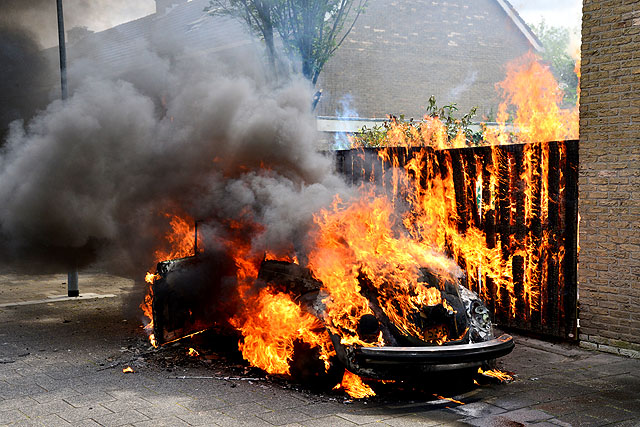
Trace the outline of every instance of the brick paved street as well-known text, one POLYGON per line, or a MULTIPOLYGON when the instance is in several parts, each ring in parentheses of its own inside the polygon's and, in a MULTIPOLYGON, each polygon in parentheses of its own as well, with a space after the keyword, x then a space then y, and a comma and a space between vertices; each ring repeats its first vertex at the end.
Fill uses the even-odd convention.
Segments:
POLYGON ((135 304, 139 300, 131 282, 105 275, 81 273, 81 294, 116 295, 107 297, 68 301, 48 297, 66 293, 65 276, 0 276, 0 425, 91 426, 172 426, 205 425, 235 426, 250 425, 331 426, 374 425, 381 426, 442 425, 514 426, 523 425, 611 425, 640 426, 640 360, 632 359, 519 337, 514 352, 503 359, 502 368, 516 373, 516 381, 508 384, 485 385, 457 393, 430 391, 409 392, 398 385, 386 387, 376 398, 354 402, 341 393, 317 393, 305 386, 268 378, 239 366, 236 358, 204 361, 175 357, 183 351, 182 345, 152 351, 146 343, 135 304), (132 366, 136 372, 128 374, 121 372, 124 366, 132 366))

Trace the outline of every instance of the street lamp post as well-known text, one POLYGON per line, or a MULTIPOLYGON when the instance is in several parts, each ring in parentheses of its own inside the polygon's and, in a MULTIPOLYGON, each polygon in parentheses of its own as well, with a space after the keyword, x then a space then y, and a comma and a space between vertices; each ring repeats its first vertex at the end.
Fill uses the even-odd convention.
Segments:
POLYGON ((61 72, 61 86, 62 98, 63 100, 67 99, 67 79, 66 58, 66 54, 65 35, 64 28, 63 7, 62 0, 56 0, 57 4, 58 31, 59 43, 60 70, 61 72))
MULTIPOLYGON (((62 0, 56 0, 57 4, 58 33, 59 41, 60 73, 61 71, 61 94, 62 100, 66 100, 68 95, 67 88, 67 78, 66 55, 65 33, 64 28, 63 7, 62 0)), ((77 267, 75 267, 68 269, 68 277, 67 284, 69 297, 79 297, 78 272, 77 267)))

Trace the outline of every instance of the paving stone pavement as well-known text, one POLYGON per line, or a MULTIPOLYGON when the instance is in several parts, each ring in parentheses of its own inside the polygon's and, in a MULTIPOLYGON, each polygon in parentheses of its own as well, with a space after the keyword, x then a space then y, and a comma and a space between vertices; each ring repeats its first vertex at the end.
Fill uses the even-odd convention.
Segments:
POLYGON ((517 374, 513 383, 476 386, 456 394, 409 391, 393 384, 377 397, 354 402, 340 393, 318 393, 302 385, 291 385, 281 380, 240 378, 229 378, 224 359, 209 365, 203 362, 172 365, 171 349, 149 350, 146 345, 136 307, 139 297, 132 282, 96 273, 83 273, 81 277, 81 292, 117 295, 110 298, 46 302, 11 306, 12 302, 37 301, 64 292, 64 276, 34 276, 0 275, 0 357, 0 425, 23 426, 298 426, 415 426, 462 425, 487 426, 557 425, 596 426, 605 425, 640 426, 640 361, 568 346, 519 337, 514 352, 502 359, 502 368, 517 374), (125 364, 133 365, 135 372, 128 374, 121 372, 125 364))

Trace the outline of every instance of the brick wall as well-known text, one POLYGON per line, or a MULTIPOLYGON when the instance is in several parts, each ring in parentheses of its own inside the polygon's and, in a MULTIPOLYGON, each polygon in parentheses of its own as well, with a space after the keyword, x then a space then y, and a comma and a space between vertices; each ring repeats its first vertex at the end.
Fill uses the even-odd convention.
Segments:
POLYGON ((581 345, 636 356, 640 356, 640 3, 636 0, 584 0, 583 4, 580 127, 580 239, 579 280, 581 345))
POLYGON ((485 117, 494 119, 500 99, 494 85, 505 78, 505 64, 535 48, 495 0, 453 1, 441 2, 417 0, 369 0, 366 12, 360 16, 352 31, 333 57, 326 63, 317 86, 324 91, 317 111, 319 115, 333 116, 340 115, 341 101, 345 95, 351 95, 350 107, 361 117, 383 118, 390 114, 404 114, 408 117, 420 118, 425 114, 429 97, 435 95, 439 106, 457 103, 461 115, 478 106, 478 119, 485 117))

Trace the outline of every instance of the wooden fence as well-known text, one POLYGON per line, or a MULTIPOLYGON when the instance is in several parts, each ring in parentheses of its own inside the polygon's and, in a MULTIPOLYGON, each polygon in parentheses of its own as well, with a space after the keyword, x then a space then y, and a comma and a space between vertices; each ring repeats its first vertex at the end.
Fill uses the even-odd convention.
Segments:
MULTIPOLYGON (((434 179, 434 172, 441 179, 451 177, 455 194, 457 230, 462 234, 471 226, 484 231, 488 248, 500 247, 504 260, 510 260, 512 275, 511 291, 494 285, 490 279, 468 282, 469 287, 484 297, 496 323, 500 326, 570 340, 577 340, 577 303, 578 141, 572 141, 439 150, 428 148, 387 148, 399 167, 403 167, 422 150, 422 167, 430 169, 425 179, 434 179), (532 257, 526 254, 527 248, 535 247, 540 256, 532 257), (525 282, 536 292, 525 292, 525 282)), ((391 164, 379 158, 377 148, 336 151, 337 169, 353 184, 365 181, 383 182, 391 164)))

